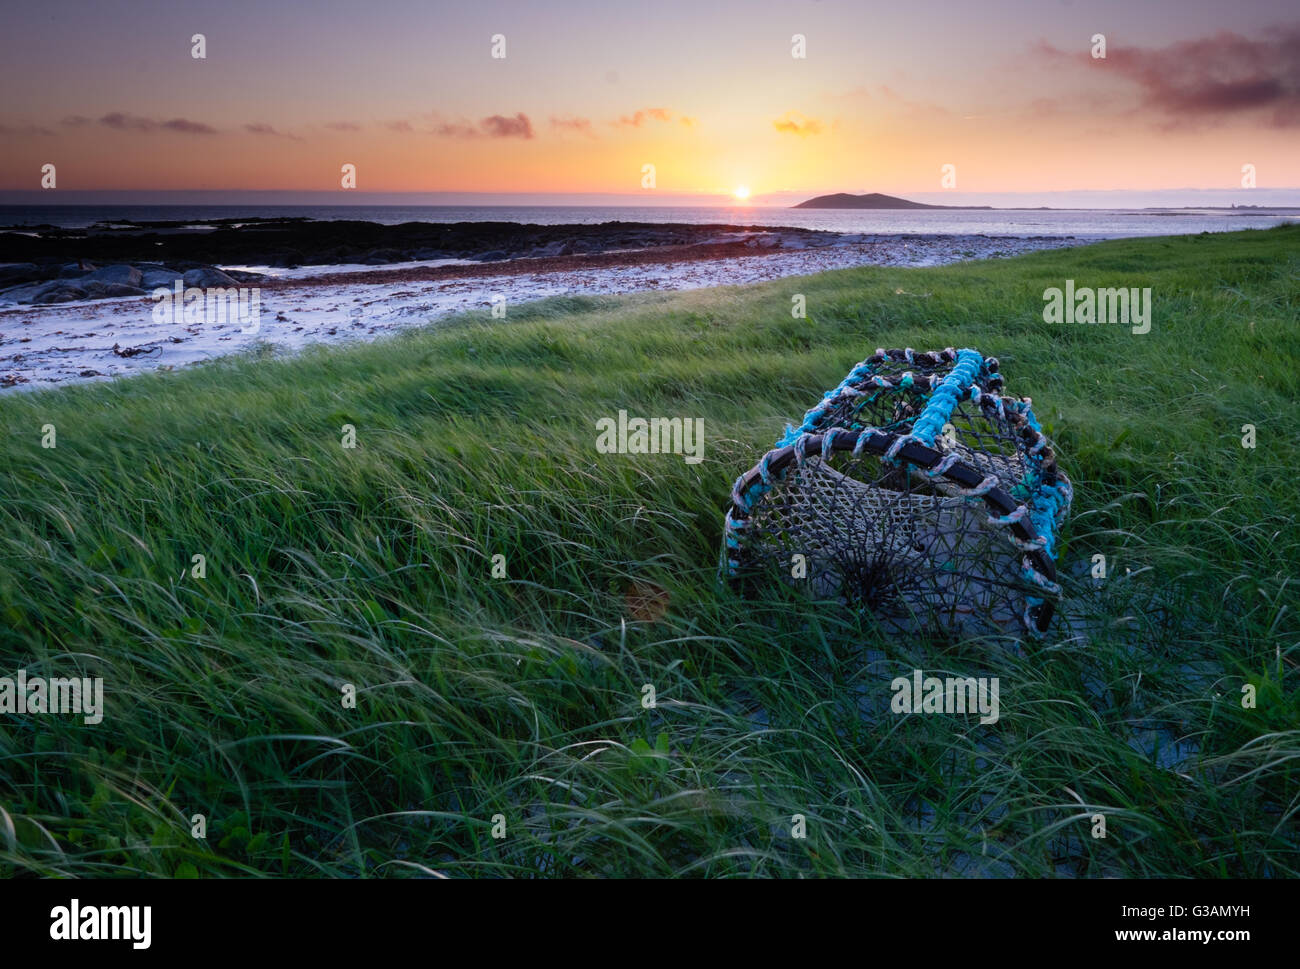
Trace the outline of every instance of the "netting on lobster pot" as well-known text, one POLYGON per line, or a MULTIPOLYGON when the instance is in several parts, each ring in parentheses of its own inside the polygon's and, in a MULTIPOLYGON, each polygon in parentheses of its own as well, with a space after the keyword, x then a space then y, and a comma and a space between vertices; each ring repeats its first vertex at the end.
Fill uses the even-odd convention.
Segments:
POLYGON ((963 634, 1047 630, 1060 589, 1055 581, 1054 544, 1071 502, 1071 488, 1026 399, 1004 396, 998 361, 970 350, 919 353, 909 350, 880 351, 861 363, 735 485, 725 524, 723 574, 748 585, 774 578, 806 587, 813 597, 869 611, 894 631, 963 634))

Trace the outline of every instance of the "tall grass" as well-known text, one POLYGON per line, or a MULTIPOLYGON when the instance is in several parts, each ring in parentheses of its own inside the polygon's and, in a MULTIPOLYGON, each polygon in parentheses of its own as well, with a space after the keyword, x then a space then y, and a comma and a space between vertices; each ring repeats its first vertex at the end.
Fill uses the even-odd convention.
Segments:
POLYGON ((1300 228, 1128 241, 934 269, 863 268, 746 287, 611 299, 568 298, 510 308, 506 321, 472 315, 364 346, 232 359, 175 373, 0 398, 0 676, 103 676, 105 720, 0 714, 0 873, 90 876, 1022 875, 1273 876, 1300 874, 1300 705, 1295 598, 1300 500, 1300 228), (1011 391, 1031 396, 1077 488, 1062 564, 1070 579, 1064 619, 1042 643, 976 640, 942 646, 882 637, 870 624, 781 589, 744 601, 716 584, 721 517, 732 481, 855 362, 880 346, 972 346, 1001 358, 1011 391), (1070 277, 1080 286, 1152 287, 1153 329, 1044 324, 1042 291, 1070 277), (890 713, 890 680, 911 673, 1000 677, 1001 719, 890 713), (623 408, 635 416, 704 417, 706 459, 597 453, 595 422, 623 408), (807 297, 808 319, 791 318, 793 294, 807 297), (1106 555, 1107 579, 1092 579, 1093 555, 1106 555), (1258 448, 1241 447, 1246 423, 1257 427, 1258 448), (44 425, 55 425, 57 447, 41 447, 44 425))

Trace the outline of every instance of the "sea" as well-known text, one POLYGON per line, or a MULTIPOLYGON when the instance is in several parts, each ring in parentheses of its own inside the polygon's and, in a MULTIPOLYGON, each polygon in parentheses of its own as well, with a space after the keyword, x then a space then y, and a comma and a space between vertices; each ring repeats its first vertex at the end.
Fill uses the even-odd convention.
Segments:
POLYGON ((202 232, 204 222, 219 219, 303 217, 318 220, 359 220, 391 225, 409 222, 509 222, 547 225, 622 222, 721 224, 737 226, 796 227, 854 234, 887 235, 914 234, 1075 237, 1080 240, 1229 231, 1300 222, 1300 210, 1255 208, 1175 209, 1022 209, 844 210, 732 205, 722 206, 399 205, 208 205, 72 204, 68 205, 0 205, 0 227, 51 225, 71 229, 136 222, 167 221, 187 223, 202 232))

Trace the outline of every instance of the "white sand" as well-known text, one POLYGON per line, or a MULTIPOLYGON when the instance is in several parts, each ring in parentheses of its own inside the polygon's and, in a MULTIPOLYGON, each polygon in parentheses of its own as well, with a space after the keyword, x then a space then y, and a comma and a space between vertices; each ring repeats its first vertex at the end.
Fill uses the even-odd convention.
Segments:
MULTIPOLYGON (((754 255, 683 262, 670 262, 437 281, 307 286, 275 291, 262 289, 260 324, 256 333, 244 333, 238 322, 193 324, 153 322, 154 299, 111 299, 42 306, 0 306, 0 387, 32 388, 122 376, 159 368, 169 369, 243 350, 263 341, 291 351, 312 343, 341 343, 426 324, 464 310, 490 307, 495 297, 505 297, 506 309, 527 301, 558 295, 625 293, 652 290, 677 290, 746 283, 864 265, 926 266, 1079 244, 1062 238, 991 238, 980 236, 882 237, 866 241, 799 250, 757 250, 754 255), (113 352, 118 348, 145 348, 146 352, 125 358, 113 352)), ((310 267, 310 274, 325 272, 327 267, 310 267)), ((384 270, 401 267, 380 266, 365 269, 384 270)))

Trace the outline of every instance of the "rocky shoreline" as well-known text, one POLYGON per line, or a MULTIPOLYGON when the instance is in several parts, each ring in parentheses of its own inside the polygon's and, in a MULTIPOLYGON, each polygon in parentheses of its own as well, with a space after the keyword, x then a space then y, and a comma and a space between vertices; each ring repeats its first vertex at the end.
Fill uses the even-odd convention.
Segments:
POLYGON ((0 230, 0 302, 39 305, 94 299, 140 296, 182 280, 184 287, 221 287, 264 282, 264 274, 217 267, 239 265, 292 268, 304 266, 382 266, 395 264, 464 262, 487 263, 714 246, 756 249, 801 249, 842 243, 842 234, 806 229, 751 226, 610 222, 593 225, 539 225, 508 222, 410 223, 387 225, 368 222, 249 218, 197 222, 102 222, 85 229, 63 229, 52 226, 10 226, 0 230))
POLYGON ((26 281, 0 289, 0 306, 7 303, 43 305, 101 299, 148 296, 160 287, 170 289, 179 281, 184 288, 234 288, 251 283, 256 284, 266 278, 263 274, 233 270, 225 272, 210 266, 196 267, 183 272, 156 263, 120 264, 98 267, 85 259, 59 266, 53 278, 42 278, 50 270, 32 263, 0 265, 0 285, 17 277, 26 281))
MULTIPOLYGON (((48 305, 0 304, 0 390, 109 379, 149 370, 178 368, 268 344, 280 352, 293 352, 314 343, 332 344, 374 338, 412 326, 428 325, 467 310, 503 309, 506 317, 521 303, 544 298, 670 291, 750 283, 861 266, 935 266, 972 259, 1005 258, 1026 252, 1078 244, 1075 239, 935 235, 877 236, 801 248, 758 245, 754 239, 581 255, 537 257, 458 265, 414 264, 372 267, 331 266, 327 272, 267 278, 256 283, 258 313, 250 320, 157 312, 162 304, 152 298, 89 299, 48 305)), ((102 278, 86 282, 82 276, 76 284, 130 285, 102 278)))

